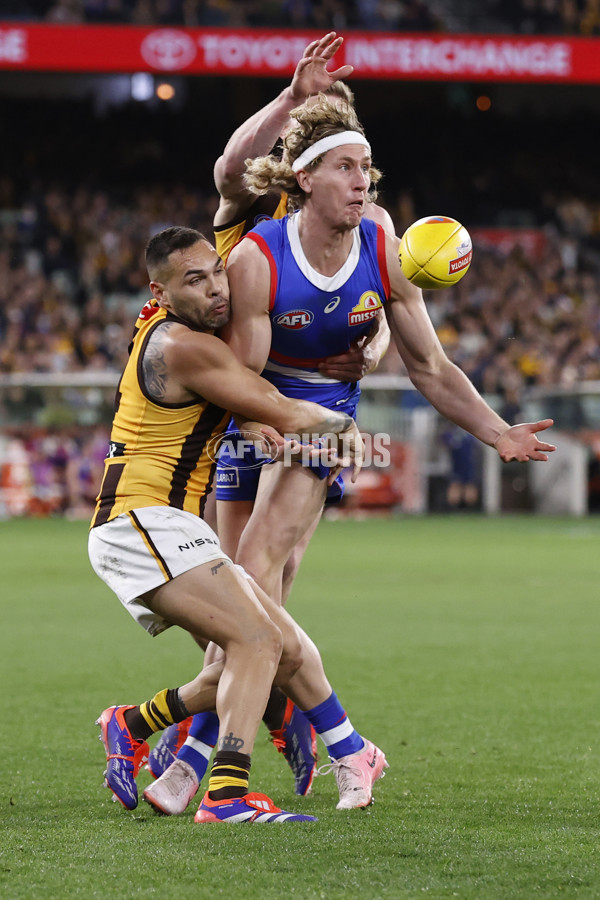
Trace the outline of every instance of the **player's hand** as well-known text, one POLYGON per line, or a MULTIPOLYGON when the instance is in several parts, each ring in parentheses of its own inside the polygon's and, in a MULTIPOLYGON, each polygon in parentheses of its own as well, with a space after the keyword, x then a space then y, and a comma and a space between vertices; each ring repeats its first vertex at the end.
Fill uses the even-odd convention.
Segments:
POLYGON ((348 77, 355 68, 349 64, 332 71, 326 71, 327 64, 344 42, 342 37, 336 37, 336 32, 329 32, 319 40, 311 42, 306 48, 303 55, 296 68, 290 87, 292 97, 300 104, 304 103, 308 96, 327 90, 336 81, 348 77))
POLYGON ((380 358, 379 352, 371 347, 371 343, 379 329, 379 319, 376 319, 373 326, 367 335, 353 342, 345 353, 330 357, 319 364, 319 370, 325 377, 334 378, 341 381, 355 382, 361 379, 378 365, 380 358))
MULTIPOLYGON (((285 459, 294 459, 299 458, 302 452, 302 445, 295 439, 290 440, 286 438, 272 426, 265 425, 257 423, 245 423, 245 427, 249 424, 256 426, 258 432, 263 436, 262 449, 264 454, 270 455, 272 461, 283 459, 285 454, 285 459)), ((252 431, 254 438, 256 440, 256 432, 252 431)), ((245 432, 240 429, 241 433, 245 432)))
MULTIPOLYGON (((353 421, 352 426, 339 435, 338 454, 339 458, 338 469, 338 473, 341 469, 351 467, 352 471, 351 477, 351 481, 355 483, 363 464, 365 452, 365 446, 361 434, 355 421, 353 421)), ((334 481, 337 474, 335 475, 330 475, 328 482, 330 484, 334 481)))
POLYGON ((547 453, 552 452, 556 449, 554 445, 540 441, 537 436, 537 432, 547 429, 555 423, 552 419, 546 419, 533 423, 523 423, 508 428, 496 441, 494 446, 503 462, 515 461, 524 462, 531 460, 546 461, 548 458, 547 453))

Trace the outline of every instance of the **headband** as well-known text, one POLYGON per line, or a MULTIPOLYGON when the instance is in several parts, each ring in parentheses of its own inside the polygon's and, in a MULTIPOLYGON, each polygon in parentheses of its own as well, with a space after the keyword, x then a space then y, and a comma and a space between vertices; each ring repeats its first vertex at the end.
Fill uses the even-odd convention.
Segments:
POLYGON ((346 131, 325 137, 311 145, 293 162, 291 167, 294 173, 304 168, 311 162, 319 156, 336 147, 348 144, 359 144, 367 148, 370 154, 371 149, 370 145, 366 138, 361 133, 354 131, 346 131))

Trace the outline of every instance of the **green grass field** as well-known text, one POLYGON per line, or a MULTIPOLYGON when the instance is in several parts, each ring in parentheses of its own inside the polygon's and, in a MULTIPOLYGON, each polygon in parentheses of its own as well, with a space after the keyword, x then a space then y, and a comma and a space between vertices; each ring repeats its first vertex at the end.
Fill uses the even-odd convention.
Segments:
POLYGON ((2 764, 0 774, 0 897, 5 898, 121 897, 364 898, 511 898, 600 897, 599 851, 600 827, 600 520, 443 517, 391 521, 325 522, 318 529, 296 585, 290 608, 320 646, 329 676, 356 727, 385 749, 391 769, 375 789, 376 803, 366 811, 337 812, 334 777, 317 778, 312 798, 295 798, 287 768, 260 731, 251 783, 289 810, 307 810, 320 818, 316 825, 263 828, 193 825, 194 804, 182 818, 158 818, 145 804, 127 813, 101 788, 104 756, 93 720, 112 703, 138 703, 161 688, 186 682, 202 661, 190 638, 174 629, 153 640, 136 626, 88 566, 85 522, 15 521, 0 524, 3 572, 0 644, 2 675, 2 764))

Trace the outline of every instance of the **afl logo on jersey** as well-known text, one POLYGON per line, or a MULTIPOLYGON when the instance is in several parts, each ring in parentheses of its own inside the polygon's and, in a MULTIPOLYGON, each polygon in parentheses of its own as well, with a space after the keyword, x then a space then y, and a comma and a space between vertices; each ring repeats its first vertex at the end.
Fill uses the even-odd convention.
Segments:
POLYGON ((293 310, 282 314, 275 319, 275 324, 281 327, 292 330, 300 330, 310 325, 314 318, 313 312, 305 310, 293 310))
POLYGON ((373 319, 377 316, 378 311, 382 306, 381 300, 378 294, 374 291, 368 291, 362 294, 357 305, 348 313, 348 325, 353 326, 360 325, 373 319))

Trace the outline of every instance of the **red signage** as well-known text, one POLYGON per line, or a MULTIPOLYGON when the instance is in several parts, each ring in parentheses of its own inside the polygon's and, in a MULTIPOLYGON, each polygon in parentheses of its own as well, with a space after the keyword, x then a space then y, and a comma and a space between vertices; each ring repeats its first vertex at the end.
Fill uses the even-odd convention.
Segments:
MULTIPOLYGON (((208 74, 285 77, 291 74, 307 43, 320 35, 313 32, 254 30, 151 28, 124 26, 24 25, 0 21, 0 69, 89 72, 126 72, 146 71, 170 74, 208 74)), ((543 37, 377 33, 350 32, 335 59, 338 64, 350 63, 355 66, 357 77, 369 79, 405 79, 462 81, 600 83, 600 39, 543 37)))
POLYGON ((518 247, 522 249, 526 257, 538 260, 542 258, 548 243, 547 238, 542 230, 531 228, 478 228, 469 230, 474 242, 479 248, 496 249, 502 256, 507 256, 518 247))

